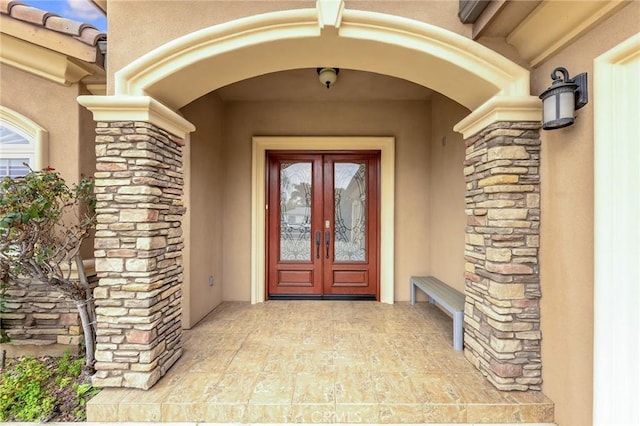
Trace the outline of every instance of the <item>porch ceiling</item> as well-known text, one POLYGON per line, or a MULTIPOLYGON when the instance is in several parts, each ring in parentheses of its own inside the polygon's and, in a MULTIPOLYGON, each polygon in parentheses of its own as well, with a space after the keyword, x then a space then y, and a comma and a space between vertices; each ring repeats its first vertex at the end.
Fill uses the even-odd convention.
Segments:
POLYGON ((315 68, 307 68, 271 73, 241 81, 224 87, 215 91, 223 101, 335 101, 426 100, 430 98, 433 92, 429 89, 408 81, 379 74, 347 69, 340 69, 337 81, 330 89, 326 89, 318 80, 315 68))

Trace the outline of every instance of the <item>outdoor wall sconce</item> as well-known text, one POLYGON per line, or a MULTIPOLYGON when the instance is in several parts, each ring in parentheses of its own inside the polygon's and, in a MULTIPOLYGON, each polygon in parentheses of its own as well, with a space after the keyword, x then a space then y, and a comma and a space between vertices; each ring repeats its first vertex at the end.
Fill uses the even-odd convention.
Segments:
POLYGON ((326 86, 327 89, 336 82, 338 73, 340 72, 339 68, 325 67, 321 67, 316 69, 321 83, 326 86))
POLYGON ((571 126, 574 122, 574 112, 584 106, 588 103, 587 80, 587 73, 580 74, 571 79, 566 68, 562 67, 557 67, 552 71, 551 76, 553 81, 552 85, 543 92, 539 97, 543 103, 543 130, 550 130, 571 126), (562 76, 557 75, 561 72, 562 76))

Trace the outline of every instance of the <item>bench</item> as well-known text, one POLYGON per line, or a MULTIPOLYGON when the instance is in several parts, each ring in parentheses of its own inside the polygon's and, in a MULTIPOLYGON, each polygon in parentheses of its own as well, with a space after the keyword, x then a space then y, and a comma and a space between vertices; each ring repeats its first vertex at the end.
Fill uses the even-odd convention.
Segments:
POLYGON ((416 288, 419 289, 429 297, 429 303, 433 304, 435 302, 441 307, 453 315, 453 345, 455 350, 460 351, 463 349, 463 323, 465 296, 461 293, 434 277, 428 276, 419 277, 415 276, 411 278, 411 304, 415 305, 416 288))

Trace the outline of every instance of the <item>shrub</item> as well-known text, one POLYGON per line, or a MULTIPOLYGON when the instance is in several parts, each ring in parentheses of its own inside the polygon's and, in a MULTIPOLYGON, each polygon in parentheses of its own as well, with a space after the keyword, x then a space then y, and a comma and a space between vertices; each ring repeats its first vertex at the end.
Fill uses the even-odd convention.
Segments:
POLYGON ((73 421, 81 421, 86 420, 85 403, 99 391, 89 383, 89 376, 83 370, 83 359, 79 357, 74 357, 67 351, 62 358, 57 359, 49 357, 38 359, 31 357, 24 357, 19 360, 0 376, 0 421, 24 421, 28 422, 56 420, 73 421))
POLYGON ((15 286, 27 285, 33 280, 44 282, 74 302, 80 316, 84 333, 85 355, 85 364, 88 369, 94 368, 95 311, 79 251, 83 241, 88 238, 96 223, 94 209, 96 200, 93 191, 93 181, 84 178, 71 189, 54 169, 45 169, 41 171, 31 171, 25 176, 15 178, 5 177, 0 180, 0 285, 15 286), (81 279, 71 278, 72 263, 77 267, 81 279))
POLYGON ((53 373, 42 363, 32 357, 23 357, 15 367, 2 376, 0 384, 0 420, 37 421, 48 417, 53 411, 55 398, 47 395, 46 384, 53 373))

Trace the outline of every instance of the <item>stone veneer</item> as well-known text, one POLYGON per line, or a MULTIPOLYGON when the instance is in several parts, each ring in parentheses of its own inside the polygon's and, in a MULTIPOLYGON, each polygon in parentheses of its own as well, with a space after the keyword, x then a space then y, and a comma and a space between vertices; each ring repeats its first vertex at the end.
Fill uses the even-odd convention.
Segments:
POLYGON ((45 345, 56 344, 69 345, 78 348, 82 339, 82 330, 79 315, 74 302, 55 291, 45 283, 35 281, 27 285, 11 287, 5 291, 6 300, 5 309, 0 315, 1 328, 10 335, 12 345, 45 345))
POLYGON ((97 228, 95 242, 96 270, 100 285, 94 290, 97 318, 96 372, 92 382, 97 386, 129 387, 147 389, 160 379, 182 353, 181 328, 181 301, 183 274, 182 258, 183 240, 181 222, 185 210, 182 199, 183 189, 182 140, 149 123, 128 121, 124 122, 97 122, 95 190, 97 197, 97 228))
POLYGON ((465 308, 465 355, 499 390, 541 390, 540 319, 539 300, 541 296, 538 265, 540 208, 539 161, 540 157, 539 122, 498 122, 489 126, 466 141, 465 175, 466 179, 466 208, 467 220, 465 254, 466 303, 465 308))
MULTIPOLYGON (((32 279, 28 284, 11 286, 5 290, 5 296, 6 302, 3 310, 0 314, 0 327, 10 335, 11 341, 4 346, 13 348, 7 353, 19 356, 30 353, 39 346, 44 351, 54 353, 66 346, 73 352, 78 352, 83 339, 83 334, 80 318, 74 302, 43 282, 32 279), (64 345, 57 348, 48 345, 64 345)), ((88 282, 90 291, 97 285, 93 260, 84 260, 84 267, 88 282)), ((70 278, 74 280, 78 279, 77 271, 73 263, 70 278)))
MULTIPOLYGON (((182 351, 180 318, 183 271, 181 260, 183 245, 181 222, 184 211, 183 201, 182 140, 149 123, 127 122, 97 123, 96 151, 97 157, 96 187, 98 223, 95 241, 96 270, 100 283, 94 291, 97 315, 96 371, 93 385, 148 389, 159 380, 180 356, 182 351)), ((467 220, 465 255, 466 300, 465 309, 465 356, 500 390, 541 390, 540 319, 539 303, 540 293, 538 262, 540 211, 539 178, 540 122, 497 122, 467 140, 465 161, 467 220)))

